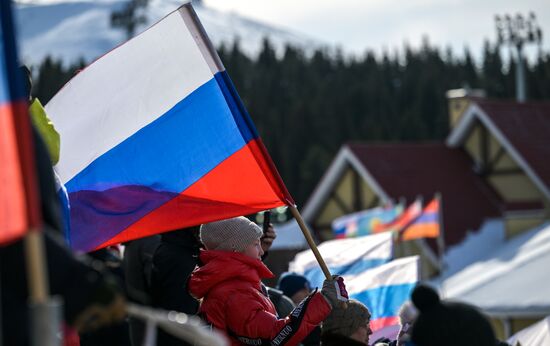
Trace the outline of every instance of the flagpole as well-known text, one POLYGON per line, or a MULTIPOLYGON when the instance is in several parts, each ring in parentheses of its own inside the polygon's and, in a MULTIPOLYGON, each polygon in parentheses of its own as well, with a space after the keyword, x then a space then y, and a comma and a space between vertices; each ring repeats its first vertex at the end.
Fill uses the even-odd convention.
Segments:
POLYGON ((30 229, 25 238, 25 249, 29 287, 30 298, 32 303, 42 303, 46 302, 48 294, 48 280, 45 274, 46 270, 46 263, 44 249, 44 244, 42 236, 42 233, 35 229, 30 229))
POLYGON ((29 292, 29 302, 31 329, 31 345, 36 346, 40 345, 47 346, 60 346, 62 341, 60 333, 62 308, 61 301, 55 297, 49 297, 49 283, 46 264, 47 260, 44 245, 44 233, 36 229, 31 228, 28 232, 24 239, 24 244, 27 272, 29 292))
POLYGON ((440 192, 436 192, 435 197, 438 203, 439 212, 438 213, 439 231, 440 229, 439 235, 437 239, 437 243, 439 255, 439 259, 440 271, 443 272, 444 263, 444 259, 443 261, 445 249, 444 234, 443 212, 442 195, 440 192))
POLYGON ((327 280, 330 280, 332 277, 330 272, 316 245, 312 237, 310 232, 305 223, 301 215, 295 206, 289 204, 289 208, 293 216, 296 220, 309 245, 327 280))

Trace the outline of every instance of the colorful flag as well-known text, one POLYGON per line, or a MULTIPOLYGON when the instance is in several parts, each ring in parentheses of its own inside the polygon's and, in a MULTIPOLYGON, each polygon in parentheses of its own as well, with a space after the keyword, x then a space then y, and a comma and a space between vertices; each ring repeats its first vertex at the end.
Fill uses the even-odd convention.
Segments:
POLYGON ((230 217, 247 214, 293 203, 224 68, 189 3, 173 12, 144 32, 100 58, 74 77, 45 107, 61 137, 60 161, 55 168, 68 193, 70 206, 70 243, 73 248, 87 251, 153 234, 230 217))
POLYGON ((380 225, 388 223, 395 220, 403 211, 403 206, 400 204, 389 207, 379 207, 351 214, 345 215, 334 220, 332 226, 335 238, 339 239, 349 237, 363 236, 374 233, 374 229, 380 225))
POLYGON ((434 198, 423 210, 420 216, 404 229, 400 233, 400 239, 404 241, 422 238, 435 238, 439 236, 440 232, 440 223, 439 219, 440 205, 438 198, 434 198))
POLYGON ((389 232, 399 232, 406 227, 417 218, 419 217, 422 211, 422 203, 420 199, 416 199, 398 218, 391 222, 377 225, 374 230, 374 233, 389 232))
POLYGON ((391 328, 399 323, 399 319, 398 315, 399 309, 405 301, 410 300, 410 295, 417 282, 419 281, 419 256, 413 256, 394 260, 388 263, 367 271, 355 276, 344 276, 346 287, 349 294, 350 298, 358 300, 365 304, 369 308, 371 315, 371 329, 375 332, 379 332, 386 328, 391 328))
POLYGON ((38 227, 40 223, 40 212, 38 206, 37 184, 35 174, 30 121, 27 111, 28 103, 21 74, 17 66, 17 58, 11 7, 11 1, 0 0, 0 161, 2 166, 0 170, 0 244, 6 244, 23 236, 29 229, 38 227))
MULTIPOLYGON (((328 268, 333 275, 358 275, 369 269, 379 266, 390 261, 393 255, 392 233, 384 233, 382 234, 366 236, 355 238, 331 240, 321 243, 318 248, 328 268)), ((321 287, 325 277, 318 264, 311 250, 307 250, 297 254, 294 259, 289 265, 289 271, 302 274, 309 280, 312 287, 321 287)))

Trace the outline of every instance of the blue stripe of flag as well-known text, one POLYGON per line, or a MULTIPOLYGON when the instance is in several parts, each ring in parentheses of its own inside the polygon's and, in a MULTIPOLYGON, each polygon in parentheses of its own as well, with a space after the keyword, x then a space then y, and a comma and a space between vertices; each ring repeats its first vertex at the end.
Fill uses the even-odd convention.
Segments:
POLYGON ((412 224, 429 223, 437 223, 439 222, 438 217, 438 213, 436 212, 424 212, 426 213, 422 213, 421 216, 416 219, 412 224))
POLYGON ((350 298, 358 300, 367 306, 371 313, 371 320, 397 316, 399 309, 405 301, 409 300, 416 283, 407 283, 409 284, 404 284, 378 287, 378 288, 367 290, 357 293, 350 293, 350 298))
POLYGON ((226 71, 215 74, 215 79, 216 79, 234 118, 234 120, 246 142, 259 137, 256 128, 234 86, 234 85, 226 71))
POLYGON ((15 35, 11 7, 11 1, 7 0, 0 0, 0 87, 0 104, 4 104, 16 100, 26 100, 23 80, 19 74, 15 39, 15 35))
MULTIPOLYGON (((388 263, 390 259, 362 259, 349 264, 338 266, 330 266, 329 271, 334 275, 357 275, 365 271, 379 266, 383 264, 388 263)), ((309 281, 312 287, 322 287, 322 284, 325 278, 325 276, 320 268, 316 266, 305 271, 304 275, 309 281)))
POLYGON ((227 105, 226 100, 221 91, 223 79, 218 76, 201 86, 163 115, 122 142, 98 158, 66 184, 69 193, 85 190, 101 191, 126 185, 141 185, 150 187, 157 191, 180 193, 245 145, 254 135, 243 122, 235 124, 233 112, 239 109, 227 105))
POLYGON ((94 248, 110 239, 146 215, 174 198, 252 140, 257 133, 246 121, 247 115, 243 115, 235 102, 229 105, 228 91, 227 80, 220 73, 186 97, 166 113, 119 144, 98 158, 66 184, 70 201, 71 244, 73 248, 84 249, 94 248))

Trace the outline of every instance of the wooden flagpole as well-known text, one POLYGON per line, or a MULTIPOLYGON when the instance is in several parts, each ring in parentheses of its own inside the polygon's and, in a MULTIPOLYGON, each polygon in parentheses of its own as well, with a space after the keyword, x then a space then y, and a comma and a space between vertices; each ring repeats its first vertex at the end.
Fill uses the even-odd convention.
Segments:
POLYGON ((315 243, 308 228, 307 227, 301 215, 295 206, 289 205, 289 208, 293 216, 296 220, 309 245, 327 280, 331 280, 332 276, 315 243))
POLYGON ((48 279, 46 273, 46 260, 44 246, 43 233, 35 229, 30 229, 25 237, 24 245, 25 249, 26 262, 29 284, 29 293, 31 302, 40 304, 46 302, 49 294, 49 288, 48 279))

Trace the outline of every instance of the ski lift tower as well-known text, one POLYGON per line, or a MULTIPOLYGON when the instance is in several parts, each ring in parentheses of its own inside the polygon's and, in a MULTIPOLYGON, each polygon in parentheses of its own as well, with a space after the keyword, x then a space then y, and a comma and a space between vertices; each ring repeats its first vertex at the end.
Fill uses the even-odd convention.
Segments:
POLYGON ((525 62, 523 54, 523 49, 525 44, 534 43, 541 45, 542 39, 542 30, 537 24, 535 15, 532 11, 527 19, 518 13, 514 18, 508 14, 502 17, 497 15, 495 21, 497 32, 497 41, 499 46, 506 44, 516 48, 516 98, 518 102, 525 102, 527 93, 525 77, 525 62))

